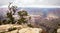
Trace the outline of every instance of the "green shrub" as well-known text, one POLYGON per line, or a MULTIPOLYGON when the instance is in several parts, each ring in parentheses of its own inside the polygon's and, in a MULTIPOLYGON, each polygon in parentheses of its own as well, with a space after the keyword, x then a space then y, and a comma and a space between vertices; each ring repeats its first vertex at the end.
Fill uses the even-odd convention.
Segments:
POLYGON ((12 31, 18 29, 15 27, 11 28, 9 28, 8 31, 12 31))
POLYGON ((28 24, 29 27, 34 27, 30 24, 28 24))

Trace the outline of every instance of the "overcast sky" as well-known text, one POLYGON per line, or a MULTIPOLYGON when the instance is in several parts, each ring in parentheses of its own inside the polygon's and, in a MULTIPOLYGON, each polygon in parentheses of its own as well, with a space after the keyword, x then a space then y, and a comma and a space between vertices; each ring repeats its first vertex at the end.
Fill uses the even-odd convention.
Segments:
POLYGON ((0 0, 0 6, 7 6, 9 2, 15 2, 12 4, 23 7, 30 6, 42 6, 40 5, 45 6, 43 5, 48 6, 46 5, 51 6, 60 6, 60 0, 0 0))

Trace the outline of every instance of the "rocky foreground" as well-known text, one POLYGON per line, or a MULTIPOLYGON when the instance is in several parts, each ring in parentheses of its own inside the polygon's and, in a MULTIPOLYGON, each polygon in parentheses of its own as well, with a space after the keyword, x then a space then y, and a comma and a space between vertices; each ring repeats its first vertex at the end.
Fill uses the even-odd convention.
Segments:
POLYGON ((12 24, 9 24, 5 25, 0 25, 0 33, 42 33, 42 29, 40 28, 32 28, 25 25, 18 25, 12 24))

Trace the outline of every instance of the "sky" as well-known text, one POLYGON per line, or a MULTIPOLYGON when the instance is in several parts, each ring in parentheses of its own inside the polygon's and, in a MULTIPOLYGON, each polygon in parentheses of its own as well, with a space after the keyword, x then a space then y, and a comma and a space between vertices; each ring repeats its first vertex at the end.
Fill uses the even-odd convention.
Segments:
POLYGON ((60 0, 0 0, 0 6, 3 7, 7 7, 9 3, 9 2, 13 2, 13 4, 18 6, 21 7, 34 7, 47 6, 60 6, 60 0))

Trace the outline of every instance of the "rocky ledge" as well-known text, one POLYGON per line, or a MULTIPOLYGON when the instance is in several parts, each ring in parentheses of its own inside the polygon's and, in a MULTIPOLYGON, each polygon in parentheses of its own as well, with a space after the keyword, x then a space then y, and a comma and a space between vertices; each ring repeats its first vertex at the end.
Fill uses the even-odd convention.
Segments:
POLYGON ((32 28, 25 25, 18 25, 12 24, 9 24, 5 25, 0 25, 0 33, 42 33, 42 29, 40 28, 32 28))

